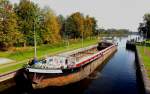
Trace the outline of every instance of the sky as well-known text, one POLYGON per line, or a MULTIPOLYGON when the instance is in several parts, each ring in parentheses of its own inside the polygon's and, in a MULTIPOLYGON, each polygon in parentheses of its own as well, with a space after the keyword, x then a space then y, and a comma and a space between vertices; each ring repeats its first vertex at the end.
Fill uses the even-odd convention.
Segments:
MULTIPOLYGON (((30 0, 36 3, 41 7, 48 6, 52 9, 54 10, 57 15, 61 14, 65 16, 67 16, 75 12, 80 12, 84 14, 85 15, 89 15, 95 17, 98 22, 98 26, 101 28, 105 28, 106 29, 110 28, 123 29, 128 29, 132 31, 137 31, 137 30, 139 23, 143 21, 143 17, 145 13, 150 13, 150 0, 30 0)), ((17 3, 20 1, 18 0, 9 0, 13 3, 17 3)))

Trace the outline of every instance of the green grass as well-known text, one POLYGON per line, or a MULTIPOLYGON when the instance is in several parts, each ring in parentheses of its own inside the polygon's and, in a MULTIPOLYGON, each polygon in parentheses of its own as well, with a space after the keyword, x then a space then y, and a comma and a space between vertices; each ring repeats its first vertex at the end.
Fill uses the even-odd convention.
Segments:
MULTIPOLYGON (((3 57, 15 60, 17 62, 13 62, 17 64, 13 65, 10 65, 9 67, 9 64, 11 63, 7 64, 8 66, 3 68, 0 68, 0 74, 9 72, 20 68, 25 64, 26 64, 27 60, 31 58, 33 58, 34 54, 34 48, 33 48, 29 47, 31 48, 22 51, 10 52, 0 52, 0 57, 3 57)), ((70 43, 70 46, 68 47, 64 46, 66 45, 62 43, 53 45, 48 45, 38 46, 37 49, 37 54, 38 58, 41 58, 47 55, 52 55, 63 52, 76 49, 79 48, 83 47, 82 46, 81 44, 82 44, 81 40, 78 40, 78 41, 70 43)), ((97 38, 95 38, 91 40, 89 39, 85 39, 84 41, 84 45, 83 45, 84 47, 87 46, 97 43, 97 38)), ((3 65, 0 66, 5 66, 6 64, 3 65)))
POLYGON ((147 71, 148 76, 150 79, 150 54, 147 53, 150 53, 150 47, 138 46, 137 46, 139 53, 144 64, 144 66, 147 71), (144 50, 145 50, 145 51, 144 52, 144 50))
POLYGON ((7 73, 18 69, 22 67, 24 65, 21 63, 19 63, 14 65, 4 68, 6 69, 0 69, 0 73, 7 73))

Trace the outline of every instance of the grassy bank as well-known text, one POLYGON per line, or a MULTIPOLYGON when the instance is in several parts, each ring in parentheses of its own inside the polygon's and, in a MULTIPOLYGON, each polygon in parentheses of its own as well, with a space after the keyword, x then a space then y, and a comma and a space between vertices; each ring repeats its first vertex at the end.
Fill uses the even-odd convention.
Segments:
MULTIPOLYGON (((12 63, 0 65, 1 66, 0 69, 0 74, 8 72, 21 68, 24 65, 22 64, 27 64, 25 63, 29 60, 27 59, 33 58, 34 54, 34 49, 33 47, 29 47, 24 49, 22 47, 21 51, 20 49, 13 52, 0 52, 0 57, 3 57, 15 60, 17 62, 12 62, 12 63)), ((69 46, 70 47, 65 47, 67 46, 63 43, 61 43, 53 45, 48 45, 38 46, 37 49, 37 54, 38 58, 41 58, 47 55, 52 55, 63 52, 76 49, 79 48, 83 47, 82 46, 82 44, 81 40, 75 40, 77 41, 72 41, 69 46)), ((94 39, 85 39, 84 41, 84 45, 83 45, 84 47, 87 46, 97 43, 97 38, 92 38, 94 39)))
POLYGON ((149 79, 150 77, 150 47, 138 46, 137 46, 139 53, 143 63, 144 63, 144 66, 147 72, 149 79))

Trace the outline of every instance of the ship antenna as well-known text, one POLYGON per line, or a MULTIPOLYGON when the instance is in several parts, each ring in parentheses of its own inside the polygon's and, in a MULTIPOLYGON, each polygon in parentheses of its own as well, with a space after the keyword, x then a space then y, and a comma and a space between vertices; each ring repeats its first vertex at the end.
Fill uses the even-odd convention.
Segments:
POLYGON ((65 39, 64 37, 65 40, 65 44, 68 51, 69 49, 69 34, 66 26, 67 22, 65 20, 65 22, 64 26, 65 24, 64 33, 65 31, 64 35, 65 39))
POLYGON ((84 33, 83 35, 85 28, 83 24, 83 26, 82 37, 82 49, 83 47, 83 39, 84 33))
POLYGON ((34 23, 34 28, 33 26, 34 30, 34 63, 38 62, 37 61, 37 50, 36 45, 37 47, 36 37, 35 24, 36 20, 35 22, 36 18, 35 16, 34 23))

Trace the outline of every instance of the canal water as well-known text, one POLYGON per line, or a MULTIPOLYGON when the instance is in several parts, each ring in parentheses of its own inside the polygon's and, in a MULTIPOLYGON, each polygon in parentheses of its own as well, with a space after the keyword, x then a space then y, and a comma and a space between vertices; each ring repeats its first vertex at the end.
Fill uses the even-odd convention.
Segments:
MULTIPOLYGON (((90 76, 83 80, 79 82, 62 87, 48 87, 43 89, 37 90, 35 90, 31 93, 36 94, 141 94, 143 93, 140 87, 136 70, 135 60, 135 56, 134 52, 125 49, 127 39, 131 38, 131 36, 128 37, 123 37, 117 38, 118 45, 118 49, 116 53, 109 59, 108 59, 104 65, 93 72, 90 76)), ((7 91, 7 94, 15 94, 17 90, 15 87, 7 91)), ((25 93, 23 94, 27 94, 29 93, 25 93)))

